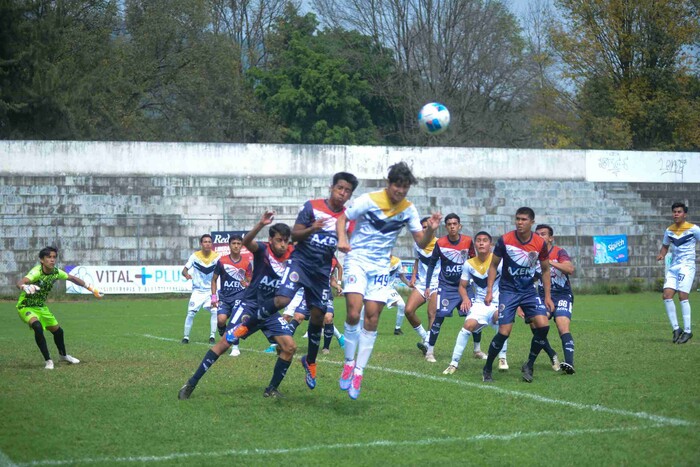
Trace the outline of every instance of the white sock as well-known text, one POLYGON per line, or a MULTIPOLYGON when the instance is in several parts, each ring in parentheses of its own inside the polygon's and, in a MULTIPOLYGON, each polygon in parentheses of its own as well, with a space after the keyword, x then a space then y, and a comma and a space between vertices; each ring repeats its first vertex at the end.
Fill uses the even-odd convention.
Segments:
POLYGON ((211 312, 210 323, 210 337, 215 337, 217 332, 218 319, 218 313, 215 309, 211 309, 210 312, 211 312))
POLYGON ((481 350, 480 342, 474 342, 474 352, 480 352, 481 350))
MULTIPOLYGON (((684 332, 689 333, 691 332, 691 308, 688 300, 680 301, 681 308, 684 327, 684 332)), ((675 312, 674 315, 675 317, 675 312)))
POLYGON ((355 370, 356 374, 362 374, 363 369, 367 364, 373 350, 377 335, 377 331, 368 331, 363 328, 360 332, 358 347, 357 362, 356 360, 355 370))
POLYGON ((184 328, 184 336, 185 338, 189 338, 189 337, 193 323, 194 318, 196 314, 196 312, 190 311, 188 311, 186 317, 184 328))
POLYGON ((429 344, 428 345, 427 354, 433 354, 434 352, 434 346, 433 346, 429 344))
POLYGON ((397 308, 398 308, 396 318, 395 328, 397 329, 401 328, 403 322, 405 317, 405 305, 401 302, 399 302, 397 308))
POLYGON ((672 326, 673 330, 675 330, 679 328, 675 305, 673 299, 664 299, 664 303, 668 317, 672 326))
POLYGON ((452 365, 457 366, 468 343, 468 341, 472 333, 463 327, 459 332, 456 341, 453 351, 452 358, 452 365))
POLYGON ((359 324, 352 325, 346 322, 345 321, 344 329, 345 341, 345 345, 344 350, 346 363, 350 363, 354 362, 355 358, 355 352, 358 345, 360 335, 359 324))
POLYGON ((334 326, 333 328, 334 336, 339 340, 342 335, 338 329, 334 326))
POLYGON ((430 336, 428 334, 421 324, 414 328, 414 329, 424 343, 429 337, 430 336))

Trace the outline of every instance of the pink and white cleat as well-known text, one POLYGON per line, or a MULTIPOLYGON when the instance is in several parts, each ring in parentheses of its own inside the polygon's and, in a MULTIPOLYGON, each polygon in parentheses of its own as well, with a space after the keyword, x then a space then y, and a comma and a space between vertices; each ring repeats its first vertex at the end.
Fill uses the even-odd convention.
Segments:
POLYGON ((351 385, 348 391, 348 393, 351 399, 356 400, 359 396, 361 388, 362 381, 364 376, 360 374, 354 374, 353 376, 351 385))
POLYGON ((350 389, 353 376, 354 366, 354 362, 351 364, 346 363, 343 368, 341 376, 339 381, 339 385, 341 390, 346 391, 350 389))

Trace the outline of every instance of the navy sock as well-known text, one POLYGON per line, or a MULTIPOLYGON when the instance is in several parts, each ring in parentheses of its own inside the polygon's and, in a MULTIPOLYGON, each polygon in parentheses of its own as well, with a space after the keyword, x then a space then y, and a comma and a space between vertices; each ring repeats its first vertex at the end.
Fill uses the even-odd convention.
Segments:
POLYGON ((321 336, 321 332, 322 328, 321 325, 316 325, 310 322, 308 328, 308 338, 307 361, 309 363, 315 363, 318 353, 320 345, 321 336))
POLYGON ((292 362, 284 360, 279 357, 278 358, 273 371, 273 375, 271 380, 269 386, 270 387, 278 388, 286 374, 287 371, 291 363, 292 362))
POLYGON ((43 327, 39 321, 35 321, 31 326, 34 331, 35 335, 35 341, 41 352, 45 360, 50 360, 50 355, 48 349, 46 340, 43 331, 43 327))
POLYGON ((436 317, 431 327, 430 332, 429 341, 429 345, 434 346, 439 336, 441 326, 444 320, 444 317, 436 317))
POLYGON ((476 344, 476 343, 480 343, 482 339, 482 334, 480 329, 478 332, 472 333, 473 342, 476 344))
POLYGON ((484 366, 484 370, 491 372, 493 363, 502 349, 505 342, 509 337, 498 332, 494 337, 491 342, 489 346, 488 353, 488 357, 484 366))
POLYGON ((288 324, 288 325, 291 329, 292 333, 293 336, 295 333, 297 328, 300 324, 300 322, 295 319, 292 319, 288 324))
POLYGON ((569 332, 561 336, 562 343, 564 351, 565 361, 567 363, 573 367, 574 365, 574 341, 572 336, 569 332))
POLYGON ((323 332, 323 336, 324 340, 323 347, 325 349, 329 349, 332 339, 334 335, 334 325, 333 323, 329 323, 324 325, 323 332))
MULTIPOLYGON (((545 339, 545 343, 542 349, 546 352, 550 359, 552 359, 555 354, 556 356, 556 353, 549 343, 548 339, 545 339)), ((531 329, 534 337, 535 333, 536 329, 531 329)))
POLYGON ((64 340, 64 331, 60 326, 56 332, 52 332, 54 339, 55 344, 59 352, 59 355, 64 356, 66 355, 66 350, 64 340))
POLYGON ((205 355, 202 361, 197 369, 193 375, 188 382, 191 386, 196 386, 201 378, 211 367, 216 361, 220 357, 213 350, 209 349, 205 355))
POLYGON ((533 336, 531 342, 531 347, 529 356, 527 364, 530 368, 533 368, 536 359, 539 354, 544 347, 547 340, 547 335, 549 330, 549 326, 534 329, 533 336))

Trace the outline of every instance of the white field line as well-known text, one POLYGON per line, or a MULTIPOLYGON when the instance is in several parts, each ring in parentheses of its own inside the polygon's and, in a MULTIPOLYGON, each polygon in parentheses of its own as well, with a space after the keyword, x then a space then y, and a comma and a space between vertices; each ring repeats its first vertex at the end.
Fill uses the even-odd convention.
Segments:
POLYGON ((7 467, 17 467, 17 464, 12 461, 4 452, 0 450, 0 466, 7 467))
MULTIPOLYGON (((501 388, 494 384, 476 383, 448 377, 429 375, 415 372, 375 366, 371 365, 367 368, 389 373, 440 382, 455 384, 468 387, 497 392, 518 398, 528 398, 538 402, 569 407, 580 410, 613 414, 647 420, 667 425, 682 426, 692 426, 696 424, 686 420, 639 412, 611 408, 595 404, 586 404, 551 398, 527 392, 501 388)), ((173 342, 180 342, 176 339, 167 338, 144 334, 144 337, 173 342)), ((322 359, 318 360, 342 366, 343 362, 322 359)), ((244 352, 262 353, 262 351, 243 349, 244 352)), ((200 343, 204 346, 209 344, 200 343)))
MULTIPOLYGON (((644 426, 598 429, 583 429, 563 431, 516 432, 504 434, 495 434, 485 433, 467 437, 432 438, 404 440, 379 440, 367 442, 349 443, 323 444, 290 448, 229 450, 221 451, 179 453, 157 456, 100 457, 57 460, 47 459, 15 464, 18 467, 85 464, 114 463, 141 463, 170 461, 175 459, 218 457, 280 455, 342 449, 360 449, 411 446, 424 446, 440 444, 477 442, 486 441, 507 441, 552 436, 577 436, 627 432, 665 427, 665 424, 650 424, 644 426)), ((236 464, 236 458, 230 461, 236 464)))

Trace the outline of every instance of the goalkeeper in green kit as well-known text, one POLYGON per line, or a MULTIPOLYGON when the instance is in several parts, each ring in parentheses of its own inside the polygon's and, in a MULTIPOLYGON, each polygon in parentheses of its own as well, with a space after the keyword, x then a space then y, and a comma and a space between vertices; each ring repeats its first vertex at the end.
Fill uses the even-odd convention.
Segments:
POLYGON ((45 247, 39 253, 39 259, 40 263, 30 270, 25 277, 18 281, 16 285, 21 291, 17 306, 19 316, 34 331, 36 343, 44 357, 46 369, 54 369, 54 363, 50 356, 43 330, 47 328, 53 335, 55 344, 58 349, 61 360, 73 364, 80 363, 78 359, 67 354, 64 341, 64 333, 57 321, 46 305, 46 299, 56 280, 68 280, 91 291, 97 298, 102 298, 103 294, 94 287, 56 267, 57 249, 53 247, 45 247))

